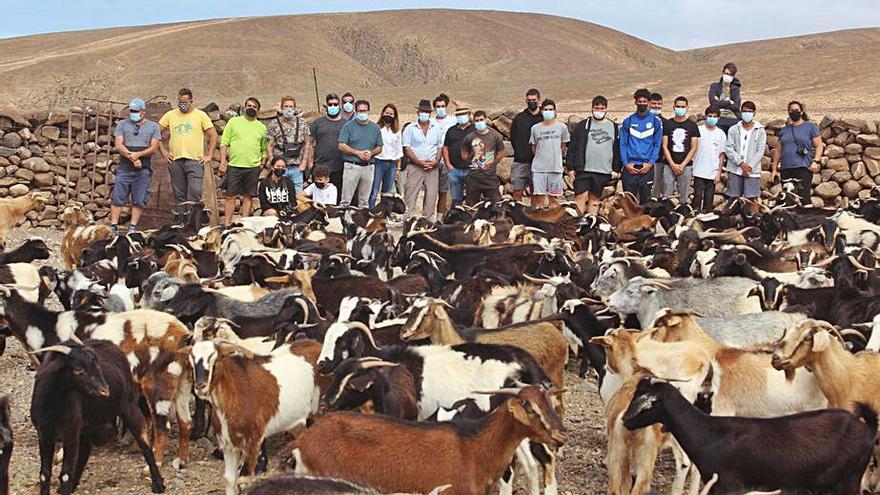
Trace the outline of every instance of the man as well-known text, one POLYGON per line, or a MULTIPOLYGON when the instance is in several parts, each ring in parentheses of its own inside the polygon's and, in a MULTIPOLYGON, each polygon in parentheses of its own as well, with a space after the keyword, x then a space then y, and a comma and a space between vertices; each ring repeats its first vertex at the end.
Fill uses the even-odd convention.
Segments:
POLYGON ((761 160, 764 155, 766 144, 766 132, 763 126, 754 120, 756 109, 755 102, 747 101, 741 105, 741 121, 729 129, 725 149, 727 159, 725 170, 730 173, 725 195, 730 199, 741 197, 750 198, 756 198, 760 197, 761 160))
POLYGON ((226 225, 231 225, 237 199, 241 198, 241 212, 244 217, 250 216, 253 197, 258 194, 260 168, 268 157, 267 148, 267 133, 266 126, 256 118, 260 108, 260 102, 254 97, 249 97, 244 103, 244 115, 234 117, 227 122, 221 140, 219 173, 226 174, 224 221, 226 225))
POLYGON ((678 96, 674 102, 674 117, 663 123, 662 151, 666 162, 662 175, 663 185, 662 190, 670 197, 677 191, 680 205, 688 205, 688 195, 693 176, 693 159, 699 148, 700 131, 695 123, 687 117, 688 101, 685 96, 678 96))
POLYGON ((297 192, 301 191, 303 186, 303 177, 306 165, 310 162, 311 149, 308 123, 300 117, 295 100, 292 96, 284 96, 281 100, 281 114, 268 122, 267 127, 268 150, 271 156, 283 156, 287 162, 286 176, 293 182, 297 192))
POLYGON ((532 182, 531 169, 534 156, 529 140, 531 136, 531 128, 543 120, 539 103, 541 97, 539 89, 532 88, 526 92, 526 108, 513 118, 510 129, 510 138, 514 153, 514 159, 511 169, 511 185, 513 199, 517 201, 522 199, 523 191, 530 187, 532 182))
POLYGON ((119 218, 124 205, 130 202, 132 206, 129 232, 136 231, 140 218, 149 198, 149 189, 152 172, 150 165, 151 157, 159 147, 161 133, 158 124, 145 118, 145 102, 139 98, 134 98, 129 105, 129 118, 118 123, 114 131, 114 142, 116 150, 120 153, 120 160, 111 196, 111 227, 114 232, 118 231, 119 218))
POLYGON ((273 160, 271 167, 271 173, 260 183, 259 190, 259 200, 263 216, 285 216, 293 211, 294 208, 293 201, 297 194, 294 183, 286 176, 287 168, 287 159, 283 156, 277 156, 273 160))
POLYGON ((201 202, 205 167, 210 165, 218 139, 218 134, 207 114, 194 106, 193 93, 189 88, 183 88, 178 91, 177 108, 166 112, 159 121, 162 133, 169 133, 169 146, 167 150, 160 141, 160 153, 170 164, 169 170, 176 203, 175 209, 177 213, 183 213, 184 209, 180 204, 184 202, 201 202), (209 138, 206 152, 205 148, 205 136, 209 138))
POLYGON ((374 166, 372 162, 373 157, 381 153, 383 144, 380 129, 377 124, 369 119, 370 102, 366 100, 358 100, 355 104, 355 118, 344 125, 339 135, 339 149, 343 154, 344 162, 342 188, 339 205, 349 205, 357 191, 359 208, 367 208, 374 177, 374 166))
POLYGON ((469 162, 463 159, 460 152, 464 138, 474 130, 471 121, 471 113, 467 107, 458 107, 455 112, 457 125, 447 130, 443 144, 443 160, 448 171, 449 187, 452 197, 452 205, 462 204, 464 200, 464 186, 470 167, 469 162))
POLYGON ((343 170, 343 157, 339 148, 338 139, 342 128, 345 123, 340 114, 340 99, 336 94, 330 93, 325 96, 326 115, 314 120, 309 127, 310 147, 314 152, 307 159, 306 169, 323 165, 328 167, 330 180, 335 187, 337 191, 341 190, 343 170))
MULTIPOLYGON (((446 94, 442 93, 433 99, 432 103, 435 116, 431 118, 433 123, 439 126, 443 135, 451 128, 456 126, 456 118, 448 112, 448 108, 450 99, 446 94)), ((442 215, 446 211, 447 197, 449 189, 448 169, 447 162, 442 161, 438 166, 438 196, 437 213, 442 215)))
POLYGON ((635 92, 634 97, 636 112, 625 119, 622 124, 620 134, 620 149, 621 161, 624 165, 622 174, 622 178, 624 191, 632 193, 642 205, 650 199, 653 180, 653 168, 660 153, 662 137, 662 124, 659 117, 649 112, 650 92, 646 89, 640 89, 635 92))
POLYGON ((576 124, 568 150, 566 163, 569 170, 569 176, 574 180, 575 202, 582 213, 598 214, 600 203, 605 186, 613 179, 618 179, 621 166, 619 149, 619 129, 617 124, 606 118, 608 102, 604 96, 595 96, 591 104, 592 111, 591 116, 576 124))
POLYGON ((726 158, 725 150, 726 140, 726 134, 720 126, 720 109, 711 106, 705 109, 704 115, 706 116, 705 125, 699 127, 700 132, 699 145, 694 160, 693 170, 694 180, 694 210, 705 213, 712 211, 714 207, 715 182, 719 181, 726 158))
POLYGON ((556 103, 550 99, 546 99, 541 103, 541 108, 543 121, 532 127, 529 142, 532 147, 534 157, 531 170, 533 186, 532 206, 539 208, 547 206, 546 199, 549 195, 551 205, 558 205, 557 198, 563 195, 563 156, 570 138, 568 126, 556 120, 556 103))
MULTIPOLYGON (((653 169, 654 179, 652 190, 652 197, 665 197, 669 195, 671 191, 665 191, 664 188, 663 178, 666 167, 665 158, 661 150, 661 152, 653 169)), ((663 104, 663 96, 659 93, 655 92, 650 95, 649 108, 650 113, 660 118, 661 123, 666 124, 667 120, 662 114, 663 104)))
POLYGON ((484 199, 495 202, 500 200, 499 186, 500 182, 496 174, 497 165, 505 158, 505 150, 502 136, 495 130, 488 127, 488 118, 486 112, 479 109, 474 115, 474 130, 463 139, 461 152, 462 158, 470 163, 470 171, 466 180, 466 204, 473 206, 484 199))
POLYGON ((422 216, 429 219, 433 219, 436 212, 438 189, 438 171, 445 135, 442 127, 431 120, 432 104, 426 99, 422 99, 417 106, 417 122, 409 125, 403 132, 402 140, 404 153, 409 160, 407 171, 404 196, 407 209, 404 219, 408 219, 416 214, 417 197, 421 190, 425 189, 422 216))
POLYGON ((352 120, 355 116, 355 98, 350 92, 346 92, 342 97, 342 120, 347 121, 352 120))

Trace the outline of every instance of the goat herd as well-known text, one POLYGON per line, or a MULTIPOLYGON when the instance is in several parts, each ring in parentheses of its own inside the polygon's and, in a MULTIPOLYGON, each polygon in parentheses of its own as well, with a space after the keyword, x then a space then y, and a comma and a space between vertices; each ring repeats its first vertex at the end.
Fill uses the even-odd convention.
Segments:
MULTIPOLYGON (((186 467, 190 440, 210 434, 223 458, 227 494, 238 494, 244 478, 267 469, 266 438, 287 431, 295 440, 271 456, 291 473, 265 478, 247 487, 250 494, 351 493, 513 493, 513 472, 522 471, 529 494, 557 494, 555 464, 565 442, 563 377, 570 353, 580 359, 579 376, 596 373, 606 414, 608 494, 649 494, 657 454, 668 447, 676 459, 672 493, 744 494, 753 490, 850 495, 880 487, 876 441, 880 395, 872 378, 880 373, 880 279, 875 252, 880 238, 880 191, 841 210, 806 207, 787 191, 763 203, 738 199, 700 216, 665 199, 640 205, 627 193, 606 200, 601 216, 581 216, 571 204, 536 210, 511 200, 451 208, 437 224, 414 216, 397 235, 388 220, 405 211, 400 196, 384 195, 373 210, 312 205, 291 217, 247 217, 228 227, 209 226, 202 204, 191 204, 174 222, 149 233, 114 234, 77 203, 69 205, 60 216, 67 226, 60 248, 67 270, 33 263, 51 255, 44 241, 34 238, 0 255, 0 354, 10 336, 26 347, 37 370, 30 411, 40 445, 40 494, 49 493, 56 447, 64 448, 58 487, 63 495, 75 491, 94 445, 110 442, 129 432, 146 460, 155 494, 166 490, 160 471, 173 422, 178 428, 174 469, 186 467), (52 311, 43 304, 54 292, 65 311, 52 311)), ((7 400, 0 400, 0 494, 6 495, 13 442, 7 400)), ((15 219, 41 202, 31 196, 0 201, 0 218, 15 219)))

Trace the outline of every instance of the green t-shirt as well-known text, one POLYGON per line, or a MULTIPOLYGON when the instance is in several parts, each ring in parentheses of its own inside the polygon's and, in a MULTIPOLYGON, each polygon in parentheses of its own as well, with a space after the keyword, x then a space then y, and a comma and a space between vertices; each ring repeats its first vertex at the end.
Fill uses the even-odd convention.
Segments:
POLYGON ((224 129, 220 145, 227 146, 227 160, 229 165, 242 168, 252 168, 260 166, 261 160, 268 156, 266 133, 266 126, 258 120, 251 121, 242 116, 236 116, 229 120, 224 129))
MULTIPOLYGON (((380 128, 374 122, 369 121, 365 124, 360 124, 356 120, 352 119, 345 124, 339 134, 338 142, 347 144, 353 148, 361 151, 368 150, 372 150, 383 145, 380 128)), ((364 161, 357 156, 344 154, 344 160, 347 162, 352 162, 359 163, 364 161)))

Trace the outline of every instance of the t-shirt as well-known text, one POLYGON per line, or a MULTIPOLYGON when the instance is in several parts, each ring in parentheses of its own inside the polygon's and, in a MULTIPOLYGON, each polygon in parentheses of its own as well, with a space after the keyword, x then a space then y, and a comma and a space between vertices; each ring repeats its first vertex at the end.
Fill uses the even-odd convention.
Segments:
POLYGON ((393 161, 402 158, 403 155, 401 131, 393 132, 390 126, 385 126, 380 129, 383 143, 381 153, 375 157, 378 159, 393 161))
POLYGON ((268 157, 267 150, 267 136, 266 126, 258 120, 249 120, 243 116, 236 116, 229 120, 226 125, 221 140, 221 146, 227 146, 227 161, 230 166, 242 168, 250 168, 259 167, 263 158, 268 157))
MULTIPOLYGON (((667 138, 667 148, 675 163, 681 164, 691 149, 691 139, 695 137, 700 138, 700 131, 696 123, 687 118, 684 122, 679 122, 674 119, 669 119, 664 122, 663 129, 663 136, 667 138)), ((690 162, 683 164, 686 166, 691 164, 690 162)))
POLYGON ((503 138, 496 130, 487 127, 487 133, 481 134, 476 131, 470 133, 462 140, 462 150, 466 150, 470 148, 472 155, 470 159, 470 165, 471 173, 479 173, 491 175, 495 175, 496 171, 496 167, 494 161, 498 153, 503 153, 504 149, 503 138))
POLYGON ((309 131, 311 136, 315 139, 314 156, 314 165, 324 165, 328 167, 331 172, 338 172, 342 170, 342 154, 338 147, 338 140, 341 129, 346 122, 342 119, 334 120, 330 120, 326 116, 322 116, 310 124, 309 131))
POLYGON ((266 123, 267 135, 267 139, 274 140, 274 149, 269 151, 271 156, 282 155, 285 139, 289 145, 293 144, 300 143, 301 147, 301 151, 298 157, 286 159, 288 165, 299 165, 303 156, 302 148, 309 136, 309 124, 297 114, 292 122, 284 118, 275 118, 270 120, 266 123))
POLYGON ((271 176, 266 178, 259 184, 259 195, 260 205, 263 210, 272 209, 283 211, 292 208, 292 202, 295 198, 295 185, 289 178, 283 177, 276 183, 271 176))
POLYGON ((587 124, 589 128, 585 150, 584 171, 593 173, 610 174, 613 170, 615 148, 615 126, 614 122, 607 118, 599 120, 591 117, 587 124))
POLYGON ((529 143, 536 146, 535 155, 533 159, 531 168, 532 172, 545 173, 562 173, 563 169, 562 150, 561 145, 570 141, 570 136, 568 128, 565 124, 557 121, 550 125, 543 123, 532 125, 529 143))
POLYGON ((213 123, 205 112, 198 109, 194 109, 185 114, 175 108, 165 113, 159 121, 159 125, 169 130, 170 139, 169 144, 169 150, 173 159, 181 159, 200 160, 204 155, 205 146, 204 139, 204 132, 213 127, 213 123))
MULTIPOLYGON (((114 131, 114 136, 122 136, 124 145, 132 151, 141 151, 149 147, 153 139, 161 142, 161 132, 158 124, 149 120, 143 120, 139 125, 129 119, 125 119, 118 122, 114 131)), ((131 171, 135 170, 130 161, 125 156, 120 156, 119 170, 124 171, 131 171)), ((143 167, 148 168, 150 165, 150 156, 145 156, 140 159, 143 167)))
POLYGON ((726 143, 726 135, 723 130, 717 127, 710 130, 706 125, 699 126, 700 136, 698 149, 694 158, 693 167, 693 176, 705 179, 714 180, 720 167, 720 162, 719 157, 724 151, 726 143))
POLYGON ((465 138, 468 134, 472 133, 474 129, 472 124, 469 125, 463 129, 457 125, 447 130, 443 144, 448 150, 450 161, 454 168, 459 169, 469 169, 470 163, 462 158, 460 151, 462 148, 462 144, 465 138))
POLYGON ((816 125, 810 121, 803 124, 796 126, 790 124, 785 126, 778 135, 781 150, 780 164, 782 169, 802 168, 809 167, 812 162, 814 155, 814 150, 812 144, 812 139, 820 135, 820 133, 816 125), (798 148, 806 146, 809 151, 806 156, 802 156, 797 153, 798 148))
POLYGON ((337 204, 337 189, 335 185, 329 182, 323 189, 317 188, 314 183, 307 187, 304 191, 307 196, 311 197, 313 201, 328 205, 333 205, 337 204))
MULTIPOLYGON (((338 142, 347 144, 354 149, 362 151, 368 150, 372 150, 383 145, 381 132, 377 124, 368 120, 366 124, 362 124, 355 120, 349 120, 342 128, 339 135, 338 142)), ((346 162, 362 163, 364 160, 357 156, 344 154, 343 157, 346 162)))

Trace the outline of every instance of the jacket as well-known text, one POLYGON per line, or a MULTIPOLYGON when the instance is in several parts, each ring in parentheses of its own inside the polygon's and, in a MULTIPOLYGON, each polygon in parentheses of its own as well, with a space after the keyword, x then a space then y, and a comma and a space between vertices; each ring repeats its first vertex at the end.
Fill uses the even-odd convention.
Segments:
POLYGON ((742 122, 739 122, 729 129, 725 149, 727 160, 725 167, 726 171, 742 176, 743 172, 740 165, 744 160, 749 163, 753 168, 749 177, 760 178, 762 169, 761 165, 761 161, 764 155, 767 140, 765 127, 760 122, 755 122, 755 126, 752 137, 749 141, 744 159, 740 157, 739 146, 744 130, 742 126, 742 122))
POLYGON ((741 98, 740 94, 741 86, 741 82, 735 77, 730 85, 730 101, 725 100, 721 101, 722 89, 722 80, 710 84, 708 95, 709 105, 721 109, 727 110, 732 112, 736 115, 737 119, 741 118, 741 110, 740 112, 741 98))
POLYGON ((648 112, 643 116, 635 113, 626 118, 621 125, 619 135, 620 160, 622 164, 656 163, 660 155, 663 131, 662 122, 659 117, 648 112))
MULTIPOLYGON (((587 148, 588 132, 593 120, 592 116, 578 122, 572 134, 565 159, 565 166, 567 170, 583 171, 585 166, 585 156, 587 148)), ((613 158, 611 166, 612 171, 618 172, 621 170, 619 125, 616 123, 612 122, 614 127, 613 158)))
POLYGON ((534 158, 530 143, 531 131, 532 126, 543 121, 543 117, 540 111, 537 115, 533 115, 526 109, 517 114, 512 121, 510 129, 510 138, 511 144, 514 150, 514 162, 531 164, 534 158))

